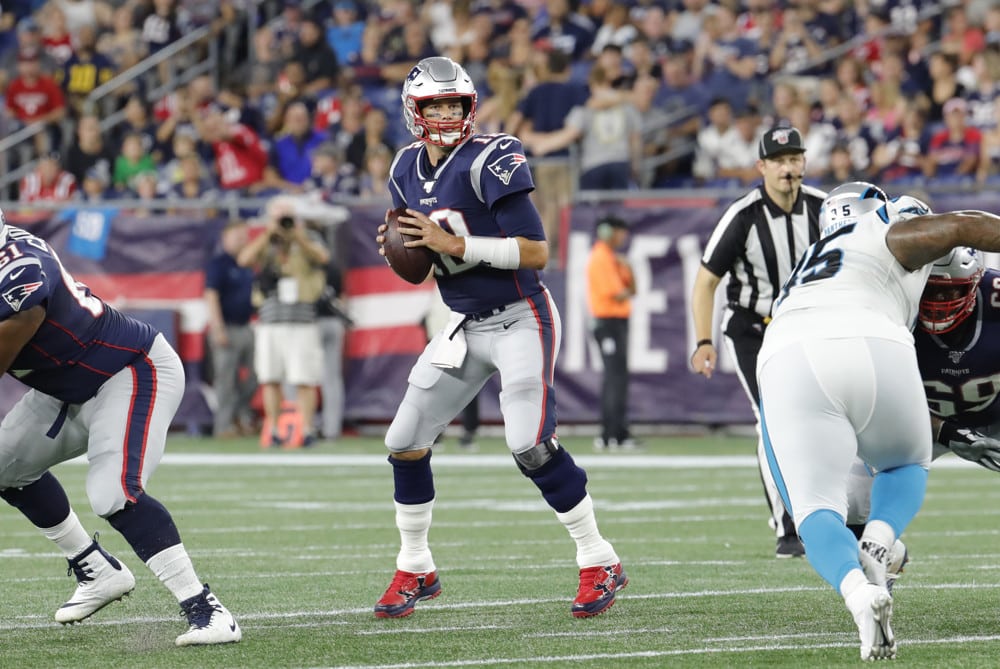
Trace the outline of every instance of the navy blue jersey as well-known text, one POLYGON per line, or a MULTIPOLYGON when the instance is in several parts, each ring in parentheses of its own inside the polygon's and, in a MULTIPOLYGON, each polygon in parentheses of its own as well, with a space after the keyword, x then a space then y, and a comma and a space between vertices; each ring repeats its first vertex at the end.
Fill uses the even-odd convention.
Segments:
POLYGON ((25 231, 8 226, 8 238, 0 254, 0 322, 38 305, 44 306, 47 315, 38 330, 14 360, 8 372, 30 387, 68 403, 81 403, 93 397, 106 380, 146 354, 158 333, 152 326, 129 317, 106 305, 84 285, 74 281, 47 243, 25 231))
MULTIPOLYGON (((404 206, 422 212, 449 232, 457 235, 504 238, 520 236, 532 240, 546 239, 539 219, 525 220, 515 229, 502 229, 491 212, 503 198, 509 195, 533 190, 534 186, 521 142, 508 134, 489 135, 474 135, 453 150, 435 169, 431 167, 423 142, 412 144, 398 151, 390 170, 389 188, 395 207, 404 206)), ((435 262, 435 272, 443 300, 454 312, 474 314, 512 303, 541 292, 543 287, 535 270, 497 270, 482 264, 473 266, 453 256, 439 255, 435 262)))
POLYGON ((969 427, 981 427, 1000 423, 1000 271, 988 269, 980 282, 975 310, 970 316, 971 337, 962 337, 969 342, 953 348, 940 337, 926 332, 918 327, 914 333, 916 352, 931 412, 937 416, 954 420, 956 424, 969 427))

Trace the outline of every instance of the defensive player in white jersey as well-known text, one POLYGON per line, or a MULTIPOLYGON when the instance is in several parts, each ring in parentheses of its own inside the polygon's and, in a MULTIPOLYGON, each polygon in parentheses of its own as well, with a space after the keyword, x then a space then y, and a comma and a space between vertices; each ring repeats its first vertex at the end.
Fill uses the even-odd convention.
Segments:
POLYGON ((776 302, 758 361, 762 423, 769 462, 787 507, 791 509, 808 558, 816 572, 840 592, 858 627, 863 659, 895 658, 896 642, 891 628, 892 598, 885 585, 889 550, 922 505, 931 455, 931 428, 910 331, 931 263, 957 245, 967 245, 990 251, 1000 250, 1000 216, 974 211, 916 216, 898 213, 878 187, 857 181, 832 190, 821 209, 821 238, 805 252, 776 302), (875 470, 869 519, 862 540, 865 552, 845 524, 849 475, 856 455, 875 470))
MULTIPOLYGON (((559 317, 551 297, 537 275, 549 258, 540 216, 528 196, 534 187, 520 141, 511 135, 473 135, 477 97, 475 87, 463 68, 448 58, 434 57, 421 60, 407 76, 402 93, 405 121, 418 141, 400 150, 391 165, 389 186, 394 206, 406 206, 408 215, 399 217, 402 232, 418 237, 407 246, 425 246, 438 254, 434 267, 442 298, 452 313, 443 331, 433 338, 410 372, 408 388, 385 438, 393 468, 396 523, 402 540, 394 578, 374 609, 376 617, 393 618, 410 615, 417 601, 437 597, 441 588, 428 540, 435 494, 430 464, 432 443, 442 430, 478 393, 489 378, 499 372, 506 441, 519 468, 537 487, 575 541, 581 581, 570 611, 574 617, 593 617, 608 609, 628 580, 613 546, 599 534, 585 473, 557 440, 553 372, 561 335, 559 317)), ((385 225, 379 227, 377 241, 382 244, 385 225)))
POLYGON ((17 509, 63 552, 78 583, 75 593, 54 615, 62 624, 79 622, 135 589, 135 579, 127 567, 90 538, 72 508, 62 487, 49 469, 59 463, 85 454, 88 462, 86 490, 93 511, 120 532, 138 556, 176 597, 190 625, 175 641, 178 646, 240 642, 242 632, 231 614, 198 578, 169 511, 143 489, 164 453, 166 435, 184 389, 184 372, 177 354, 154 327, 114 310, 73 279, 47 242, 23 230, 6 225, 0 212, 0 373, 10 373, 30 388, 0 423, 0 497, 17 509))

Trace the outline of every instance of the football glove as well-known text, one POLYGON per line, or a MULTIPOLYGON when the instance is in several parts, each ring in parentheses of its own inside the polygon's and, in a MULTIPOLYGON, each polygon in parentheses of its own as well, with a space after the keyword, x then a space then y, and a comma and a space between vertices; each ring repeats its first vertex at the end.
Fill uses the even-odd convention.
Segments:
POLYGON ((968 428, 959 428, 946 421, 942 423, 938 439, 940 444, 946 447, 960 457, 975 463, 992 471, 1000 472, 1000 441, 986 436, 968 428))

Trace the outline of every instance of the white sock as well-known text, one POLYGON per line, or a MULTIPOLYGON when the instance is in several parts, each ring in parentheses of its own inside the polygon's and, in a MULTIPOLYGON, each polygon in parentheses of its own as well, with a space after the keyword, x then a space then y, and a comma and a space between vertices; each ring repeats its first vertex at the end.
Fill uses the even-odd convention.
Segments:
POLYGON ((842 596, 846 600, 858 588, 869 583, 867 578, 861 569, 851 569, 839 585, 839 590, 842 596))
POLYGON ((577 546, 576 562, 581 569, 594 566, 603 566, 616 564, 620 561, 611 544, 600 535, 595 517, 592 499, 588 493, 571 511, 563 513, 556 512, 557 518, 567 529, 577 546))
POLYGON ((436 570, 428 543, 428 536, 432 518, 432 511, 434 500, 422 504, 410 505, 394 502, 396 510, 396 524, 400 534, 401 545, 396 564, 398 570, 414 573, 422 573, 431 572, 436 570))
POLYGON ((862 537, 862 541, 867 540, 873 541, 889 549, 894 545, 896 538, 894 531, 886 522, 879 520, 872 520, 866 524, 862 537))
POLYGON ((72 558, 78 555, 94 541, 86 532, 74 511, 71 510, 65 520, 53 527, 40 529, 41 533, 59 547, 67 558, 72 558))
POLYGON ((189 557, 183 544, 177 544, 161 551, 149 559, 146 564, 162 583, 172 592, 179 602, 186 600, 201 594, 203 590, 203 586, 196 573, 189 557))

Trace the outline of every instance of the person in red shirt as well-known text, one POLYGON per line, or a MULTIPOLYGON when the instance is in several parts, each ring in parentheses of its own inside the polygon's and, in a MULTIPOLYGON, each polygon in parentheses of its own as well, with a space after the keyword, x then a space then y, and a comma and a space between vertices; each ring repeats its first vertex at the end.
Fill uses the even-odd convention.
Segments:
POLYGON ((19 191, 19 200, 26 203, 41 201, 68 201, 73 198, 76 190, 76 179, 71 173, 63 169, 60 162, 60 157, 58 153, 49 153, 43 155, 39 160, 36 169, 21 179, 19 191))
POLYGON ((245 190, 252 193, 255 185, 262 181, 264 169, 268 161, 268 156, 257 134, 248 127, 238 123, 230 123, 220 110, 212 109, 202 115, 194 114, 195 125, 203 141, 211 145, 215 158, 215 167, 220 187, 226 191, 245 190))
POLYGON ((66 115, 65 99, 61 90, 52 78, 42 72, 40 62, 40 50, 32 48, 25 48, 18 53, 18 75, 9 85, 6 92, 6 105, 12 116, 25 125, 42 122, 47 124, 47 131, 35 135, 36 147, 40 154, 46 153, 58 146, 59 138, 58 124, 66 115))

